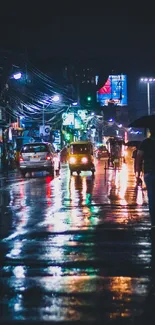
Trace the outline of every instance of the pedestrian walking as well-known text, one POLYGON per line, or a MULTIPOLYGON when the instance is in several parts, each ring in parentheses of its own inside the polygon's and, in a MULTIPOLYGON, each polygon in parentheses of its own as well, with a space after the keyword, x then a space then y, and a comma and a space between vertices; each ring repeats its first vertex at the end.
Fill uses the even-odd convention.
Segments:
POLYGON ((136 175, 138 180, 140 177, 142 163, 144 162, 144 179, 146 186, 148 194, 149 205, 149 209, 151 220, 151 225, 153 230, 154 227, 154 235, 155 233, 155 128, 150 128, 150 137, 146 139, 141 143, 139 148, 137 152, 136 161, 136 175))
POLYGON ((136 147, 135 148, 132 153, 132 157, 134 160, 134 172, 136 175, 136 161, 137 153, 138 151, 136 147))
MULTIPOLYGON (((136 146, 134 150, 133 149, 132 157, 134 160, 134 173, 136 177, 136 169, 137 157, 138 149, 136 146)), ((141 185, 142 187, 142 181, 140 177, 140 176, 142 172, 142 165, 143 165, 141 161, 141 165, 139 167, 139 177, 136 178, 136 183, 137 185, 141 185)))

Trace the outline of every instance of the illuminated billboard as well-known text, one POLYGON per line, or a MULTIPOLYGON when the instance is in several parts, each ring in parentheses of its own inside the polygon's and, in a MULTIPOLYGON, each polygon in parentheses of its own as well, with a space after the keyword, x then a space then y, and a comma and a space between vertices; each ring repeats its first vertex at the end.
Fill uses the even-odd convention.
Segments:
POLYGON ((63 122, 63 126, 69 126, 71 128, 80 129, 82 126, 82 122, 81 117, 77 114, 74 113, 74 112, 71 112, 67 113, 63 113, 62 116, 63 122))
POLYGON ((127 76, 125 75, 109 75, 109 76, 106 82, 103 87, 100 88, 97 92, 97 102, 99 102, 101 106, 107 106, 111 103, 117 106, 126 106, 127 104, 127 76))
POLYGON ((74 118, 74 113, 72 112, 70 113, 64 113, 62 114, 63 124, 65 126, 71 126, 69 127, 74 126, 75 121, 74 118))

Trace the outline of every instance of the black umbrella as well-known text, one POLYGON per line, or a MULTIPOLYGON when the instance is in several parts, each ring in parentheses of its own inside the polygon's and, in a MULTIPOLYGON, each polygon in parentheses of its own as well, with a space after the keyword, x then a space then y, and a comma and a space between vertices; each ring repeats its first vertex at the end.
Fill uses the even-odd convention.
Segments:
POLYGON ((130 123, 128 127, 143 128, 155 128, 155 115, 146 115, 148 116, 143 116, 137 119, 131 123, 130 123))
POLYGON ((128 141, 128 142, 124 144, 129 147, 134 147, 138 148, 140 146, 141 142, 142 141, 135 140, 131 140, 133 141, 128 141))

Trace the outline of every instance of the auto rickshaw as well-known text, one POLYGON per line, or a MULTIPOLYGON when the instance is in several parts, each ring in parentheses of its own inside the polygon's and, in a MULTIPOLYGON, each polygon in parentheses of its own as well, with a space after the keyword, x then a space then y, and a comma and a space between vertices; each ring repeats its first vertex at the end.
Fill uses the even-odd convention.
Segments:
POLYGON ((113 167, 118 168, 121 166, 122 162, 125 162, 124 147, 124 140, 122 138, 118 137, 110 137, 107 142, 107 144, 109 151, 110 155, 109 156, 108 166, 112 165, 113 167))
POLYGON ((78 142, 74 142, 70 143, 69 152, 69 159, 68 159, 71 175, 76 171, 79 176, 81 172, 82 171, 91 171, 94 176, 95 171, 94 156, 93 144, 89 141, 76 141, 78 142))

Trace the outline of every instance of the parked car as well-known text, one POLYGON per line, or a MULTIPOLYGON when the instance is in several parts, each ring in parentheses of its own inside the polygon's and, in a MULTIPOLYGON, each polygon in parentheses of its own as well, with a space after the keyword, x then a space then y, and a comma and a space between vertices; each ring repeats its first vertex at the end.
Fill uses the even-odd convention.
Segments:
POLYGON ((101 146, 97 149, 96 154, 96 158, 99 159, 105 158, 109 158, 109 152, 107 148, 105 147, 107 146, 101 146))
POLYGON ((56 153, 54 147, 49 143, 40 142, 36 143, 32 143, 24 144, 21 149, 19 157, 19 168, 23 177, 25 177, 25 176, 27 172, 40 171, 46 170, 47 171, 51 174, 53 175, 55 170, 56 171, 61 168, 60 167, 60 161, 58 164, 58 159, 60 159, 58 153, 56 153))

